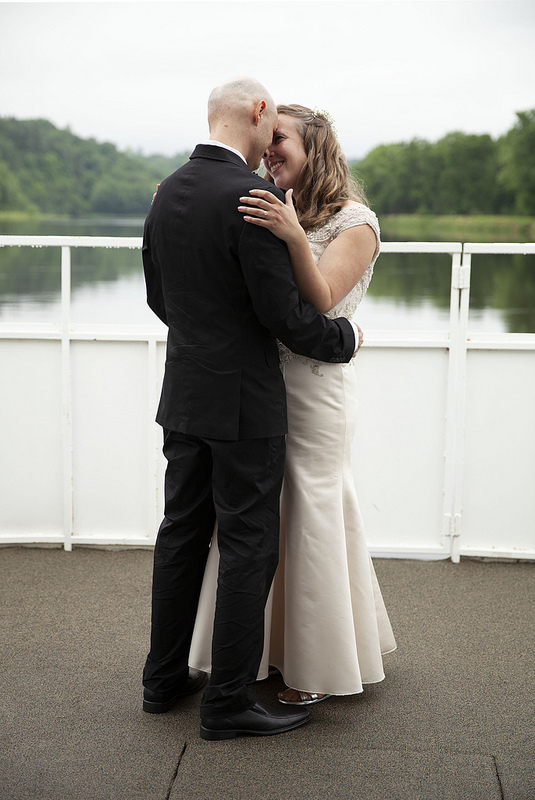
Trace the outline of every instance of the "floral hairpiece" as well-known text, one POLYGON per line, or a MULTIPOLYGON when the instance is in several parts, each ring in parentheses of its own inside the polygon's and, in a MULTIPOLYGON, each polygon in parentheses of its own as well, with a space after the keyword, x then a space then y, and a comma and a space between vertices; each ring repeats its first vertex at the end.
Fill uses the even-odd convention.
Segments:
POLYGON ((329 123, 332 128, 336 136, 337 133, 332 116, 326 110, 315 108, 311 111, 314 118, 318 118, 318 117, 322 118, 329 123))

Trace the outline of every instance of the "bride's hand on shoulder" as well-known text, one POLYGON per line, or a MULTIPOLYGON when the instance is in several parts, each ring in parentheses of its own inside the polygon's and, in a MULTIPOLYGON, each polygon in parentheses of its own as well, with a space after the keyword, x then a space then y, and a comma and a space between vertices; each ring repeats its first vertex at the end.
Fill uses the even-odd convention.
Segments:
POLYGON ((245 215, 244 220, 249 223, 266 228, 287 243, 305 235, 299 223, 292 199, 293 189, 287 191, 285 197, 285 204, 281 201, 270 191, 258 189, 250 190, 250 196, 239 197, 240 203, 247 204, 238 206, 238 210, 245 215))

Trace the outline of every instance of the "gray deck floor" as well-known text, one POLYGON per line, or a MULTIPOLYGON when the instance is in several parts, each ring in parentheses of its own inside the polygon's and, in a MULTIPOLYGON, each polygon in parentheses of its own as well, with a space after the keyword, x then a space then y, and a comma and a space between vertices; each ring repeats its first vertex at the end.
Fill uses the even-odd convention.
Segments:
MULTIPOLYGON (((535 691, 534 626, 535 564, 462 560, 460 564, 388 559, 374 561, 398 642, 398 650, 385 658, 386 681, 367 687, 362 695, 329 700, 312 708, 313 722, 302 728, 280 736, 207 743, 199 738, 198 695, 189 698, 167 715, 145 715, 141 709, 141 672, 148 644, 152 552, 140 550, 108 551, 92 549, 59 550, 11 547, 0 550, 1 677, 0 726, 0 799, 7 800, 286 800, 348 798, 360 800, 535 800, 535 691)), ((255 686, 259 699, 273 703, 282 681, 277 676, 255 686)))

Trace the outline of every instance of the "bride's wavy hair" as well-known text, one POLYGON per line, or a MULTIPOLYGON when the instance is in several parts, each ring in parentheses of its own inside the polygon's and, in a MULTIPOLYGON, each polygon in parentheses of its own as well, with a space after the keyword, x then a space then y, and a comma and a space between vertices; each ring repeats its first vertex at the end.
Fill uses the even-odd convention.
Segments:
MULTIPOLYGON (((331 122, 326 113, 295 104, 277 106, 277 112, 298 119, 297 127, 301 136, 307 159, 298 178, 299 191, 295 201, 298 218, 301 225, 306 231, 325 223, 329 217, 341 210, 347 200, 355 200, 368 206, 364 190, 352 176, 349 170, 346 158, 341 149, 331 122)), ((270 173, 266 171, 266 180, 273 182, 270 173)))

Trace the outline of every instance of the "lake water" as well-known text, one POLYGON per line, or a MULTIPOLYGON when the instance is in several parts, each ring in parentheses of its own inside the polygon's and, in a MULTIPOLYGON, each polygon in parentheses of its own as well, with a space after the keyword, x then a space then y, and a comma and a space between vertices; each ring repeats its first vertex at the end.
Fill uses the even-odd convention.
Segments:
MULTIPOLYGON (((382 253, 378 260, 370 288, 354 319, 366 330, 442 331, 448 329, 451 261, 449 255, 405 254, 382 253)), ((73 323, 155 324, 156 318, 146 305, 140 252, 136 250, 117 250, 72 248, 72 295, 71 318, 73 323)), ((535 257, 516 256, 474 256, 472 266, 470 332, 535 332, 535 257)), ((33 323, 60 321, 60 248, 0 248, 0 323, 33 323)), ((90 220, 0 221, 0 234, 45 235, 142 236, 143 220, 105 219, 90 220)))

